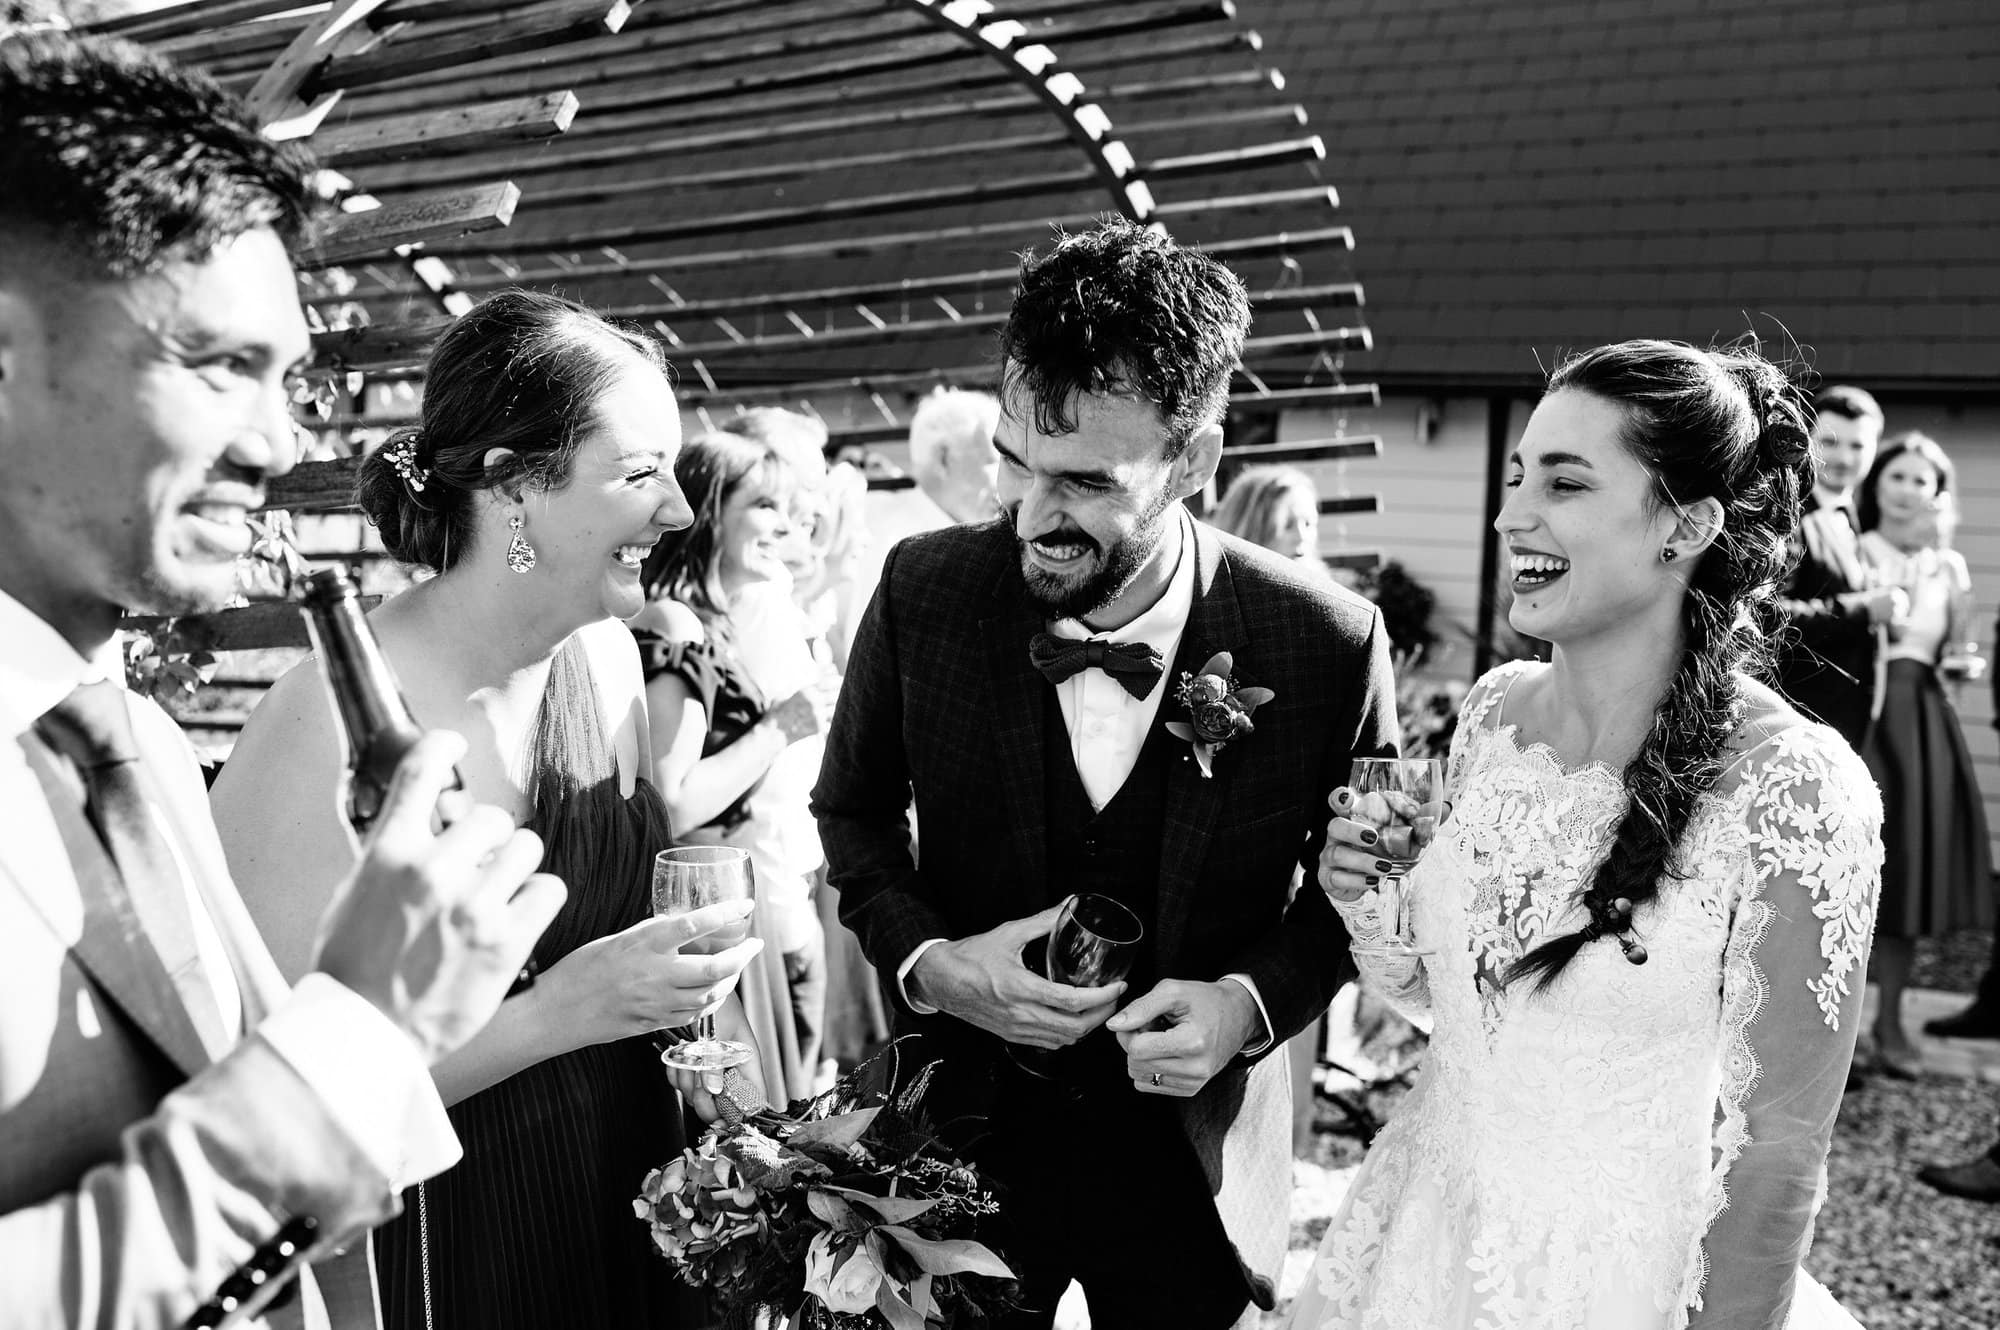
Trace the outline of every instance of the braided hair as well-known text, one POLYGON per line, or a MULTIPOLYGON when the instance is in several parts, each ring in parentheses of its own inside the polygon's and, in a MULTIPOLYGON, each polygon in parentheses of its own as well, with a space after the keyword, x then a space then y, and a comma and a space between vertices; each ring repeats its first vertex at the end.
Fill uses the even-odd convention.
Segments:
POLYGON ((1620 441, 1652 474, 1654 503, 1671 507, 1713 498, 1724 512, 1720 532, 1692 569, 1682 610, 1683 639, 1679 662, 1641 747, 1622 772, 1630 802, 1582 899, 1589 920, 1581 930, 1547 940, 1515 962, 1507 977, 1536 979, 1536 992, 1546 991, 1585 946, 1600 938, 1613 937, 1636 964, 1646 960, 1643 946, 1627 935, 1637 909, 1657 895, 1663 878, 1683 876, 1678 849, 1701 797, 1713 790, 1726 764, 1728 740, 1741 724, 1745 705, 1737 678, 1768 668, 1770 635, 1777 627, 1774 599, 1796 556, 1791 541, 1813 482, 1810 408, 1782 371, 1749 347, 1705 351, 1677 341, 1638 340, 1601 347, 1570 358, 1552 374, 1547 390, 1589 393, 1621 409, 1620 441))

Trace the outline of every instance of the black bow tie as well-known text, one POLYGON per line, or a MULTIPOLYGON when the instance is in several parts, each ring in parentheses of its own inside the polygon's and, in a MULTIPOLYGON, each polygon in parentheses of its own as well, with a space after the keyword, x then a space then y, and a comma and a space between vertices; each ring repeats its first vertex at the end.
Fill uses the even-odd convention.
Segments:
POLYGON ((1053 684, 1059 684, 1087 668, 1098 668, 1121 684, 1133 698, 1142 699, 1150 694, 1163 672, 1164 664, 1160 653, 1143 642, 1120 643, 1103 639, 1075 640, 1039 632, 1031 641, 1029 649, 1032 664, 1053 684))

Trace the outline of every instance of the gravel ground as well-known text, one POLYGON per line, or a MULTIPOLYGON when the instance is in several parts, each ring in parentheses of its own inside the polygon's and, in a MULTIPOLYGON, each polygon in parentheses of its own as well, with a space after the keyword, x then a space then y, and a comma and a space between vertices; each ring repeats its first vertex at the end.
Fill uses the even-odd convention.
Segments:
POLYGON ((1918 939, 1910 982, 1913 987, 1970 993, 1975 989, 1991 957, 1993 934, 1987 931, 1967 930, 1934 939, 1918 939))
MULTIPOLYGON (((2000 1119, 2000 1088, 1978 1082, 1939 1077, 1900 1083, 1877 1076, 1845 1098, 1829 1158, 1829 1190, 1807 1267, 1868 1330, 2000 1330, 2000 1205, 1984 1205, 1942 1196, 1916 1180, 1915 1171, 1923 1162, 1964 1160, 1992 1144, 2000 1119)), ((1349 1114, 1322 1098, 1317 1108, 1313 1150, 1295 1165, 1291 1251, 1282 1292, 1289 1299, 1366 1149, 1349 1114)), ((1920 945, 1914 982, 1920 986, 1969 992, 1986 966, 1992 934, 1967 932, 1920 945)), ((1392 1085, 1357 1097, 1370 1113, 1383 1121, 1392 1115, 1403 1090, 1392 1085)), ((1266 1328, 1284 1325, 1281 1311, 1263 1318, 1266 1328)))

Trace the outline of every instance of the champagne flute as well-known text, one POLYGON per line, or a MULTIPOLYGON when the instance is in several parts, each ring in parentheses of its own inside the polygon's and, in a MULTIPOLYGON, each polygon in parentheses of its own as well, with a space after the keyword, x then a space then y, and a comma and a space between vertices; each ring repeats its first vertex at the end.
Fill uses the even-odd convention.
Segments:
POLYGON ((1352 943, 1351 951, 1392 959, 1404 959, 1428 954, 1415 943, 1407 873, 1434 836, 1443 811, 1445 775, 1443 762, 1437 759, 1359 758, 1353 761, 1349 785, 1355 795, 1349 817, 1376 827, 1379 838, 1374 852, 1389 865, 1378 886, 1382 925, 1381 937, 1372 943, 1352 943))
MULTIPOLYGON (((655 856, 652 883, 653 912, 657 916, 678 916, 713 904, 754 899, 754 877, 748 850, 725 846, 688 846, 665 849, 655 856)), ((661 1061, 670 1068, 696 1072, 720 1071, 752 1061, 756 1051, 744 1043, 716 1038, 713 1013, 703 1013, 696 1021, 695 1037, 665 1050, 661 1061)), ((748 917, 681 944, 680 951, 689 954, 713 955, 747 939, 752 924, 748 917)))
MULTIPOLYGON (((1075 987, 1095 987, 1116 982, 1128 974, 1145 933, 1142 922, 1129 908, 1109 896, 1083 892, 1067 899, 1046 942, 1045 975, 1053 982, 1075 987)), ((1045 1080, 1054 1077, 1056 1050, 1010 1047, 1009 1052, 1020 1069, 1045 1080)))

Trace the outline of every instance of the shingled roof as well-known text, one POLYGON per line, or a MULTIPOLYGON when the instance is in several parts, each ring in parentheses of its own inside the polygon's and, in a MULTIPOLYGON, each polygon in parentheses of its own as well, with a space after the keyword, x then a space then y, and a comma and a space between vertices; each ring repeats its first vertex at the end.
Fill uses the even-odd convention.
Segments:
POLYGON ((1891 388, 1994 389, 2000 376, 2000 5, 1988 0, 1863 3, 1835 0, 1243 0, 1242 18, 1260 29, 1329 148, 1325 165, 1364 253, 1375 354, 1357 358, 1357 370, 1388 384, 1510 385, 1538 378, 1537 357, 1629 336, 1728 337, 1749 328, 1797 339, 1822 374, 1891 388))

